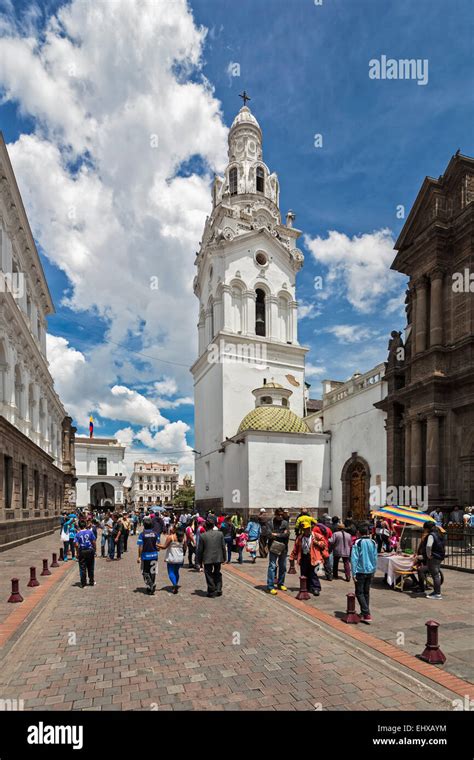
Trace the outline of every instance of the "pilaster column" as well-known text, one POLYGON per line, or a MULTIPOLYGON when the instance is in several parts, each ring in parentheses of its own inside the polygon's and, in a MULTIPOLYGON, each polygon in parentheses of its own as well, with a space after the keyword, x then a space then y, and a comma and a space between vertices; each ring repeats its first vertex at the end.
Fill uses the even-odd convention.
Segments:
POLYGON ((416 355, 426 350, 427 346, 427 283, 426 278, 422 277, 416 284, 416 355))
POLYGON ((440 452, 439 439, 439 418, 435 412, 428 416, 427 421, 426 469, 426 483, 428 490, 428 495, 429 503, 439 498, 440 452))
POLYGON ((276 296, 270 295, 266 297, 266 301, 269 311, 269 323, 267 333, 270 338, 278 340, 281 340, 281 332, 279 320, 278 309, 278 300, 276 296))
POLYGON ((224 330, 229 331, 233 330, 232 319, 232 300, 231 287, 228 285, 222 285, 222 326, 224 330))
POLYGON ((253 336, 255 336, 256 310, 256 292, 252 290, 248 290, 244 292, 245 311, 247 316, 246 323, 246 334, 253 336))
POLYGON ((298 342, 297 330, 298 324, 297 305, 298 307, 297 301, 290 301, 290 330, 291 342, 296 345, 298 342))
POLYGON ((409 487, 411 480, 411 437, 412 433, 411 426, 412 424, 410 419, 406 419, 405 424, 405 485, 409 487))
POLYGON ((411 481, 409 485, 421 486, 422 474, 422 437, 421 420, 417 418, 412 420, 411 429, 411 481))
POLYGON ((214 335, 217 335, 220 330, 222 329, 223 325, 223 304, 221 299, 214 301, 214 335))
POLYGON ((431 287, 430 310, 430 346, 442 345, 443 337, 443 310, 442 306, 443 284, 444 271, 438 268, 431 275, 431 287))
POLYGON ((200 311, 200 316, 198 324, 198 337, 199 353, 200 357, 205 350, 207 344, 206 341, 206 319, 204 310, 200 311))
POLYGON ((32 429, 34 433, 39 434, 40 430, 39 425, 39 408, 40 390, 37 382, 35 382, 33 386, 33 412, 32 429))

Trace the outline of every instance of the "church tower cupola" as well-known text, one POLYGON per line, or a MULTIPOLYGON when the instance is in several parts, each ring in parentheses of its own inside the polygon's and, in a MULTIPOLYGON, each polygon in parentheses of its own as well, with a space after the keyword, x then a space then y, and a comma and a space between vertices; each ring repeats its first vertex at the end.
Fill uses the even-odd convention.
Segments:
POLYGON ((213 199, 215 208, 221 203, 239 205, 244 211, 252 203, 259 199, 266 205, 274 218, 276 225, 281 222, 278 206, 279 202, 279 185, 277 175, 270 172, 268 166, 263 162, 262 141, 262 131, 257 120, 246 103, 250 98, 245 93, 241 96, 244 100, 244 104, 236 116, 231 126, 228 137, 228 164, 226 168, 224 177, 215 177, 213 199))

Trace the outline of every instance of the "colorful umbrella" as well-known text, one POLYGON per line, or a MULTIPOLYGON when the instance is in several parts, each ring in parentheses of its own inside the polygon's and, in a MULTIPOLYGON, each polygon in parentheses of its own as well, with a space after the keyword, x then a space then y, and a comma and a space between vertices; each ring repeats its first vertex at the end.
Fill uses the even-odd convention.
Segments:
POLYGON ((400 506, 386 506, 379 509, 371 511, 372 517, 380 517, 398 521, 409 525, 422 526, 426 522, 436 522, 434 518, 425 513, 413 508, 400 506))

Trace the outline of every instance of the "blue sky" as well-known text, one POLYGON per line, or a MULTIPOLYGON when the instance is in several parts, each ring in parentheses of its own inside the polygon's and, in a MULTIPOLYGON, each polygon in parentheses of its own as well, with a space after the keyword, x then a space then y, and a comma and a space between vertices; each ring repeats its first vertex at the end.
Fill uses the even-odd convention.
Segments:
MULTIPOLYGON (((320 381, 325 378, 344 379, 385 359, 389 332, 405 327, 400 299, 405 279, 389 271, 390 249, 404 221, 395 215, 399 204, 409 211, 425 175, 440 176, 456 149, 473 156, 472 49, 474 10, 469 0, 359 0, 324 0, 321 6, 310 0, 191 0, 188 12, 180 1, 182 21, 151 13, 156 43, 152 55, 137 55, 148 50, 147 26, 133 23, 133 13, 141 13, 144 4, 129 2, 130 31, 124 2, 117 0, 115 17, 101 30, 103 40, 96 71, 84 75, 89 91, 102 89, 114 114, 140 80, 145 100, 152 88, 152 107, 157 121, 182 82, 195 83, 202 112, 202 153, 185 130, 165 138, 168 153, 178 152, 172 176, 185 182, 190 216, 195 205, 205 214, 207 186, 213 170, 222 168, 225 133, 241 104, 238 94, 245 88, 252 98, 250 105, 264 132, 264 160, 280 177, 282 214, 292 207, 304 238, 305 265, 298 279, 298 298, 303 307, 299 331, 300 341, 310 347, 312 396, 320 396, 320 381), (373 80, 368 77, 369 60, 381 57, 427 59, 429 76, 425 87, 412 80, 373 80), (200 48, 200 63, 179 60, 172 77, 166 67, 167 23, 189 36, 189 48, 200 48), (123 38, 123 73, 117 77, 117 47, 113 35, 123 38), (315 291, 314 277, 323 277, 323 291, 315 291), (229 64, 240 66, 240 76, 230 76, 229 64), (322 134, 323 147, 314 147, 315 134, 322 134), (198 42, 199 27, 207 28, 207 35, 198 42), (130 53, 126 39, 140 51, 130 53)), ((54 56, 52 80, 45 81, 43 100, 31 93, 13 58, 15 48, 1 46, 7 38, 21 49, 26 35, 36 39, 38 47, 26 67, 45 64, 44 44, 52 15, 68 4, 3 2, 0 49, 1 126, 6 142, 16 144, 11 155, 58 313, 49 320, 49 332, 68 341, 63 346, 73 368, 81 353, 107 387, 125 387, 158 404, 157 396, 171 403, 159 408, 168 423, 182 422, 189 427, 152 443, 146 432, 133 445, 166 455, 175 441, 181 452, 183 439, 192 447, 192 379, 186 369, 194 359, 193 318, 180 329, 187 335, 167 341, 167 332, 175 318, 162 290, 159 307, 141 311, 130 296, 131 330, 120 316, 120 304, 128 304, 127 279, 135 280, 147 245, 154 235, 149 218, 134 212, 126 226, 126 236, 137 241, 120 259, 121 282, 114 282, 114 245, 121 245, 122 233, 109 245, 111 278, 93 276, 68 249, 83 247, 98 256, 90 237, 80 240, 80 226, 55 235, 48 230, 48 209, 79 185, 77 172, 91 156, 97 180, 118 199, 126 195, 126 174, 150 159, 133 149, 139 127, 131 116, 125 144, 117 143, 117 153, 100 145, 100 132, 85 130, 70 153, 75 117, 55 111, 53 86, 66 87, 54 56), (57 197, 39 202, 31 170, 51 146, 58 148, 62 163, 47 154, 58 174, 57 197), (82 287, 76 281, 82 271, 89 272, 82 287), (20 140, 27 135, 35 137, 34 144, 20 140), (149 360, 150 354, 170 362, 149 360)), ((161 280, 174 271, 177 256, 185 257, 186 279, 176 303, 176 313, 197 308, 188 286, 201 223, 174 236, 170 200, 163 188, 154 195, 161 238, 151 259, 161 280)), ((65 402, 74 409, 82 433, 87 425, 87 411, 93 412, 101 435, 124 429, 135 432, 148 426, 153 436, 163 422, 146 420, 140 412, 132 424, 110 402, 101 410, 91 390, 79 401, 80 387, 65 402)), ((69 30, 74 29, 76 51, 97 45, 88 13, 72 7, 69 30)), ((74 101, 103 125, 108 122, 105 104, 99 105, 74 83, 74 101)), ((64 30, 53 39, 58 51, 68 34, 64 30)), ((94 3, 108 15, 114 4, 94 3)), ((61 375, 56 382, 61 392, 66 379, 61 375)), ((124 139, 123 118, 117 140, 124 139)), ((91 376, 83 384, 94 386, 91 376)))

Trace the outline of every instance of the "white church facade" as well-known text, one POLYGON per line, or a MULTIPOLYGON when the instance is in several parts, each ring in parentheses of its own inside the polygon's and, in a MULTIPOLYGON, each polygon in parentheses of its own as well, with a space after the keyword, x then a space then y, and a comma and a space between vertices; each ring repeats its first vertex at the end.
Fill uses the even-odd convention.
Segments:
MULTIPOLYGON (((301 232, 293 226, 294 214, 289 211, 283 224, 279 208, 279 180, 262 160, 262 130, 247 105, 242 106, 229 131, 228 163, 224 176, 214 178, 212 211, 206 222, 196 262, 197 270, 193 289, 199 300, 198 357, 192 367, 195 401, 195 457, 196 504, 199 509, 227 510, 301 506, 340 515, 343 497, 355 504, 355 496, 347 495, 335 469, 346 454, 354 460, 355 444, 341 433, 338 418, 345 402, 333 404, 328 385, 327 414, 306 415, 305 358, 308 349, 298 341, 298 310, 295 292, 296 278, 305 260, 297 245, 301 232), (332 450, 331 437, 337 438, 338 453, 332 450)), ((359 393, 359 403, 371 405, 370 423, 379 427, 382 438, 384 413, 372 407, 372 394, 359 393)), ((370 482, 370 470, 383 472, 376 461, 364 471, 363 488, 370 482)), ((356 447, 363 448, 364 434, 356 447)))

